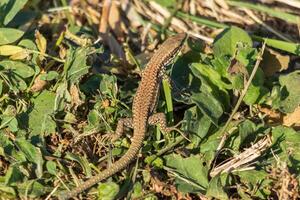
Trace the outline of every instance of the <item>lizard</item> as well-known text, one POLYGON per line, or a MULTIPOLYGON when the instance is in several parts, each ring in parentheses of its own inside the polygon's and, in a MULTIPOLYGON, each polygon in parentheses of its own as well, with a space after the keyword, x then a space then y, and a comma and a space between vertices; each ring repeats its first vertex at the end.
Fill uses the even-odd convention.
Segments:
POLYGON ((167 133, 174 130, 178 130, 175 126, 167 127, 166 118, 164 113, 153 113, 158 99, 158 95, 161 82, 166 75, 165 68, 175 57, 181 49, 187 36, 185 33, 181 33, 167 39, 158 49, 153 55, 142 73, 141 80, 137 89, 135 97, 133 98, 132 113, 132 118, 123 118, 118 121, 114 140, 118 139, 123 133, 125 126, 133 129, 133 135, 130 146, 126 153, 110 167, 106 169, 99 174, 90 178, 90 179, 84 182, 77 187, 70 191, 63 192, 59 195, 59 199, 68 199, 76 196, 80 193, 96 184, 97 183, 109 177, 122 170, 133 160, 134 160, 143 144, 148 125, 154 125, 159 124, 162 132, 167 133))

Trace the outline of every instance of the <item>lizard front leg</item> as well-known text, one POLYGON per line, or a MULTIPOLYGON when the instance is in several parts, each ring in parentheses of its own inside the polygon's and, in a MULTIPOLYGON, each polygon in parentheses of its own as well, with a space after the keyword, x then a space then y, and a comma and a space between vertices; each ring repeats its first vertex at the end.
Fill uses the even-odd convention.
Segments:
POLYGON ((119 139, 124 133, 124 129, 125 127, 132 128, 133 128, 132 122, 132 118, 123 118, 119 119, 119 120, 117 124, 117 127, 114 134, 113 135, 111 139, 112 143, 113 142, 119 139))

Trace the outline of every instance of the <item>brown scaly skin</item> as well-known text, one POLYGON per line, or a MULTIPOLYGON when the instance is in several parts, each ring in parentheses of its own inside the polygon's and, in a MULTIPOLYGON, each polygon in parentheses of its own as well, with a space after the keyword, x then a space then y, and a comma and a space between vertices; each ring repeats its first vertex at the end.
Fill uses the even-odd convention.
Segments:
MULTIPOLYGON (((133 118, 128 120, 124 123, 118 123, 117 131, 123 132, 123 125, 131 126, 134 130, 133 133, 132 142, 130 147, 123 157, 122 157, 111 166, 99 174, 91 178, 72 190, 60 194, 58 199, 68 199, 76 196, 80 193, 96 184, 97 183, 109 177, 125 168, 131 161, 135 159, 141 147, 144 140, 148 124, 155 124, 159 123, 161 126, 163 131, 167 132, 171 130, 175 130, 175 128, 170 127, 166 127, 166 121, 163 113, 159 113, 152 115, 156 104, 160 84, 164 74, 166 65, 173 60, 182 47, 186 37, 186 34, 182 33, 171 37, 166 40, 154 54, 147 65, 142 75, 140 83, 133 101, 132 114, 133 112, 133 118)), ((122 133, 116 133, 120 135, 122 133)))

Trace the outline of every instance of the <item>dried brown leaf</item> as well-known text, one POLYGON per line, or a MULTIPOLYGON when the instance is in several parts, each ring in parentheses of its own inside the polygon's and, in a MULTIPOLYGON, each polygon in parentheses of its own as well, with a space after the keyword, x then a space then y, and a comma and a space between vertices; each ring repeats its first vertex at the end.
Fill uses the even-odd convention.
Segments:
POLYGON ((80 98, 79 90, 78 90, 77 86, 73 84, 72 86, 71 84, 70 90, 71 100, 72 98, 71 102, 72 100, 72 105, 75 109, 76 110, 78 106, 79 106, 84 103, 80 98))
POLYGON ((263 70, 266 76, 271 76, 275 74, 277 72, 287 69, 289 64, 290 58, 289 56, 284 56, 277 52, 271 49, 266 48, 265 53, 264 51, 263 59, 260 65, 260 66, 263 70))
POLYGON ((117 37, 118 38, 123 38, 123 33, 122 28, 123 24, 121 20, 120 10, 119 6, 116 1, 113 1, 111 6, 110 9, 110 13, 108 19, 108 23, 109 21, 110 28, 114 33, 117 37))
POLYGON ((298 107, 293 111, 295 112, 289 113, 283 117, 283 125, 287 126, 300 125, 300 106, 298 107))
POLYGON ((32 86, 30 89, 32 92, 38 92, 44 89, 47 84, 47 81, 43 80, 40 79, 41 75, 45 73, 46 72, 43 72, 36 77, 32 86))
MULTIPOLYGON (((44 54, 46 53, 47 43, 47 41, 43 35, 38 31, 36 31, 35 34, 35 39, 36 37, 35 41, 38 48, 41 53, 44 54)), ((39 55, 40 60, 43 60, 44 58, 44 56, 43 55, 39 55)))

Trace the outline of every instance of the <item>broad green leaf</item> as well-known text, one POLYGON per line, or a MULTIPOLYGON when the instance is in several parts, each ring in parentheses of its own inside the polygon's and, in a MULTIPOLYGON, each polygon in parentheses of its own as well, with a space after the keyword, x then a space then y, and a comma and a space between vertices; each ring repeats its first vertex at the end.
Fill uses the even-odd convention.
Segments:
POLYGON ((216 57, 220 57, 224 55, 228 55, 233 56, 235 53, 237 48, 241 43, 241 45, 252 46, 252 41, 249 35, 243 30, 237 27, 233 26, 231 27, 226 29, 216 37, 213 48, 214 54, 216 57))
POLYGON ((246 120, 239 124, 238 129, 239 130, 238 137, 236 141, 236 149, 240 148, 240 147, 244 142, 246 143, 250 141, 246 140, 248 136, 252 135, 250 134, 255 134, 256 128, 256 124, 251 121, 247 119, 246 120))
POLYGON ((253 105, 257 100, 260 96, 260 87, 256 87, 252 85, 250 85, 245 96, 243 100, 247 105, 253 105))
POLYGON ((0 28, 0 45, 3 45, 10 44, 16 41, 22 37, 24 33, 23 31, 17 29, 9 28, 0 28))
POLYGON ((0 188, 1 198, 6 199, 15 199, 16 197, 16 193, 13 187, 9 187, 4 185, 0 183, 0 188))
POLYGON ((40 78, 41 80, 50 81, 57 79, 59 76, 59 74, 55 71, 49 71, 49 72, 42 74, 41 74, 40 78))
POLYGON ((108 182, 104 183, 100 183, 98 187, 98 200, 112 200, 116 198, 117 194, 118 194, 120 189, 119 190, 119 185, 113 182, 108 182))
POLYGON ((55 132, 56 124, 54 120, 53 120, 51 116, 54 112, 54 108, 55 94, 51 92, 47 91, 43 91, 43 92, 33 99, 33 106, 30 113, 29 114, 29 127, 31 131, 31 135, 41 135, 46 134, 53 133, 55 132))
POLYGON ((196 104, 203 114, 205 114, 211 121, 211 122, 217 126, 218 126, 218 120, 221 116, 223 113, 223 109, 221 103, 214 97, 209 93, 193 93, 191 97, 192 101, 196 104))
POLYGON ((143 197, 143 187, 141 183, 139 182, 135 182, 134 186, 133 187, 133 192, 131 198, 134 199, 140 198, 143 197))
POLYGON ((88 121, 89 125, 93 125, 91 126, 96 127, 99 125, 100 120, 99 116, 98 111, 97 111, 93 109, 93 110, 90 111, 88 115, 88 121))
POLYGON ((163 167, 163 160, 159 157, 158 157, 155 155, 149 155, 151 156, 147 156, 144 160, 144 162, 151 165, 156 167, 161 168, 163 167))
POLYGON ((209 117, 208 116, 201 113, 200 109, 197 108, 197 106, 194 106, 185 111, 183 122, 184 121, 183 127, 185 132, 189 133, 189 138, 192 140, 193 144, 194 147, 198 147, 198 146, 203 139, 204 139, 207 134, 210 127, 211 127, 212 123, 209 117))
POLYGON ((87 94, 91 94, 95 92, 99 89, 100 83, 102 80, 103 79, 101 74, 96 74, 89 76, 87 80, 82 84, 80 86, 80 90, 87 94))
POLYGON ((12 73, 8 73, 7 76, 8 77, 11 79, 9 85, 10 90, 11 90, 15 93, 19 93, 21 91, 25 91, 27 89, 27 85, 23 78, 17 75, 12 73))
POLYGON ((42 155, 41 150, 33 145, 28 141, 22 138, 18 138, 15 142, 18 148, 19 149, 24 153, 28 161, 29 161, 36 164, 37 166, 36 170, 36 174, 38 178, 41 178, 43 174, 43 165, 44 161, 42 155))
POLYGON ((85 48, 81 47, 83 48, 79 48, 75 49, 71 48, 68 50, 67 57, 67 59, 65 63, 64 68, 66 75, 67 81, 68 79, 71 83, 75 83, 80 81, 80 80, 83 76, 84 75, 88 73, 90 66, 87 66, 86 62, 87 60, 88 52, 89 48, 85 48))
POLYGON ((205 188, 207 188, 208 184, 208 175, 209 165, 205 162, 207 161, 199 156, 191 156, 187 158, 182 158, 180 155, 176 154, 172 154, 170 155, 164 156, 164 157, 166 161, 166 166, 167 166, 175 170, 176 173, 184 179, 181 179, 177 177, 176 180, 176 185, 179 190, 183 192, 204 192, 205 188))
MULTIPOLYGON (((201 93, 207 94, 208 95, 213 98, 217 101, 222 102, 222 106, 220 103, 221 106, 225 108, 225 109, 229 107, 230 102, 229 101, 230 99, 229 94, 227 90, 231 89, 231 85, 228 84, 223 81, 224 77, 223 79, 220 74, 211 66, 203 64, 197 63, 193 63, 190 67, 193 74, 199 79, 201 83, 200 88, 201 93)), ((199 86, 195 91, 194 93, 198 94, 199 92, 199 86)))
POLYGON ((0 56, 9 56, 20 53, 27 51, 21 47, 13 45, 3 45, 1 46, 0 47, 0 56))
POLYGON ((17 132, 19 130, 18 126, 18 122, 15 116, 10 122, 8 125, 9 129, 13 132, 17 132))
POLYGON ((300 161, 300 134, 291 128, 286 127, 282 126, 277 126, 279 127, 274 128, 272 132, 272 141, 274 145, 273 146, 273 151, 278 152, 277 155, 282 160, 280 161, 286 162, 294 167, 294 170, 300 171, 298 167, 298 165, 300 161))
POLYGON ((7 106, 1 117, 2 120, 1 123, 0 127, 2 128, 9 127, 10 131, 14 132, 18 131, 18 122, 16 118, 16 108, 14 106, 10 105, 8 106, 7 106))
POLYGON ((231 89, 232 87, 231 85, 226 83, 223 81, 221 76, 216 70, 209 66, 201 63, 192 63, 191 66, 192 71, 194 74, 196 76, 200 78, 200 76, 204 76, 210 80, 213 84, 222 90, 231 89))
POLYGON ((210 180, 209 185, 207 189, 206 196, 213 197, 217 199, 221 199, 224 200, 229 199, 228 196, 224 190, 223 186, 222 185, 221 180, 219 176, 215 176, 217 177, 214 177, 210 180))
POLYGON ((37 197, 41 197, 41 196, 50 192, 54 189, 46 185, 42 185, 39 181, 35 180, 28 180, 26 181, 25 181, 21 184, 18 185, 17 189, 19 193, 19 196, 23 198, 28 197, 31 199, 37 199, 37 197))
MULTIPOLYGON (((175 91, 189 91, 198 92, 201 84, 200 80, 196 77, 193 74, 190 67, 189 67, 188 63, 196 63, 201 61, 201 55, 197 52, 191 51, 186 54, 178 59, 172 68, 171 74, 171 78, 172 82, 176 87, 175 91)), ((176 101, 182 102, 185 104, 192 104, 191 100, 188 95, 184 95, 183 96, 181 92, 174 92, 173 95, 172 93, 173 97, 176 101)))
POLYGON ((21 62, 8 60, 4 60, 0 62, 0 67, 1 67, 7 70, 10 70, 18 75, 23 78, 27 78, 33 76, 35 73, 35 71, 29 66, 21 62))
POLYGON ((5 16, 3 20, 3 24, 6 25, 12 20, 15 16, 24 6, 27 2, 29 0, 4 0, 4 4, 5 2, 7 3, 5 8, 4 10, 5 16))
POLYGON ((286 75, 281 75, 279 78, 279 82, 281 86, 281 97, 280 108, 283 112, 288 113, 290 113, 294 111, 300 104, 300 87, 294 87, 297 86, 300 84, 300 72, 299 70, 290 73, 286 75))
POLYGON ((66 102, 71 102, 72 100, 71 94, 69 93, 68 89, 68 85, 66 81, 62 83, 57 87, 55 101, 54 106, 54 110, 57 111, 61 111, 65 108, 66 102))
MULTIPOLYGON (((201 143, 200 150, 201 153, 214 152, 216 151, 220 143, 222 137, 224 133, 223 131, 222 133, 222 127, 219 127, 219 128, 209 135, 207 139, 201 143)), ((232 128, 237 127, 240 122, 239 120, 235 120, 230 122, 226 130, 224 131, 226 132, 229 130, 234 129, 232 128)))
POLYGON ((231 60, 228 56, 222 56, 220 57, 215 57, 212 59, 210 61, 213 67, 222 77, 226 77, 227 79, 228 75, 228 66, 230 66, 231 60))
POLYGON ((102 94, 104 94, 108 95, 112 97, 116 97, 118 90, 116 83, 117 83, 117 79, 116 76, 106 75, 108 74, 103 74, 101 75, 102 79, 100 83, 100 88, 99 88, 102 94))
POLYGON ((55 162, 50 160, 51 161, 47 161, 46 164, 46 166, 47 170, 50 174, 55 175, 57 174, 56 169, 56 163, 55 162))
POLYGON ((23 180, 24 176, 18 168, 17 166, 10 166, 8 170, 6 171, 5 178, 5 185, 14 185, 18 182, 19 182, 23 180))

